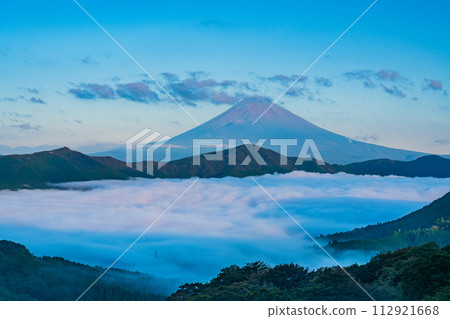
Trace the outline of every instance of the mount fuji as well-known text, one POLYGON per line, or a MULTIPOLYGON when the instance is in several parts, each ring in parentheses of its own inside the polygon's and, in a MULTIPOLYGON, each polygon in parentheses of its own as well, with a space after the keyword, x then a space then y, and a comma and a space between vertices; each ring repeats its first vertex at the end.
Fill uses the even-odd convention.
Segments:
MULTIPOLYGON (((171 147, 172 160, 179 159, 192 156, 193 139, 223 139, 225 149, 229 139, 237 139, 237 146, 244 144, 240 139, 247 139, 255 145, 259 139, 267 139, 266 143, 261 147, 280 152, 280 145, 269 145, 270 139, 297 139, 298 145, 289 145, 287 156, 298 156, 305 140, 313 139, 324 161, 331 164, 345 164, 383 158, 394 160, 409 161, 428 154, 423 153, 386 147, 357 141, 321 128, 280 106, 275 103, 253 126, 252 123, 272 104, 268 98, 253 96, 245 99, 221 114, 206 122, 188 131, 170 139, 165 145, 171 147)), ((104 152, 91 155, 108 155, 125 160, 125 148, 119 152, 104 152)), ((154 154, 154 160, 162 160, 162 150, 154 154)), ((207 147, 202 147, 201 153, 206 153, 215 150, 207 147)))

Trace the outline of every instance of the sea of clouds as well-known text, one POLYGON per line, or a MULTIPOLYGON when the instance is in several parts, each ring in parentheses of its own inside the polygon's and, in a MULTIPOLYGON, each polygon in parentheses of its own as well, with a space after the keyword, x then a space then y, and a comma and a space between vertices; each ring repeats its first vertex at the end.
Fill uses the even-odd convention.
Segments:
MULTIPOLYGON (((333 265, 333 261, 317 248, 298 226, 273 202, 251 178, 200 179, 127 253, 116 265, 116 267, 147 272, 163 278, 176 278, 180 281, 204 281, 213 277, 221 268, 231 265, 260 260, 273 264, 295 262, 311 268, 333 265)), ((65 189, 0 191, 0 239, 8 239, 24 244, 35 254, 57 256, 94 265, 109 266, 147 227, 153 223, 195 179, 137 179, 126 181, 103 181, 68 183, 60 185, 65 189)), ((395 219, 415 210, 440 197, 450 190, 450 179, 389 177, 317 174, 300 172, 286 174, 261 176, 256 179, 312 236, 348 230, 369 224, 395 219)), ((368 261, 370 255, 349 253, 338 258, 344 264, 368 261)))

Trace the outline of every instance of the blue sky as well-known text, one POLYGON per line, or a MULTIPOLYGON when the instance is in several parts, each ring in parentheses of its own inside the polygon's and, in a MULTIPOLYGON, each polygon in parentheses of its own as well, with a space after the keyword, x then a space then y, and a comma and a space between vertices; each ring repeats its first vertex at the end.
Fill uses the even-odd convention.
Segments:
MULTIPOLYGON (((221 2, 199 1, 80 1, 78 1, 164 86, 174 95, 200 123, 222 112, 245 95, 258 94, 276 98, 296 75, 301 74, 373 1, 233 1, 221 2)), ((194 127, 195 123, 153 85, 138 67, 71 0, 61 1, 26 1, 4 2, 0 5, 0 144, 12 146, 49 144, 76 147, 89 145, 94 149, 122 143, 145 126, 172 136, 194 127)), ((447 93, 450 85, 450 23, 447 18, 450 7, 448 1, 394 1, 380 0, 307 74, 307 78, 299 83, 279 102, 286 108, 322 127, 353 138, 382 145, 434 153, 450 154, 450 101, 447 93)))

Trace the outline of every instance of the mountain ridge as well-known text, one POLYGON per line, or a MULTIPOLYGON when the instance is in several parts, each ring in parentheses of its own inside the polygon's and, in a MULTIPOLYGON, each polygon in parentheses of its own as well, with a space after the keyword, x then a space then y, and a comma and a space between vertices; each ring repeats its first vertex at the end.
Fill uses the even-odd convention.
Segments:
POLYGON ((30 154, 16 155, 7 155, 0 157, 0 189, 43 188, 48 187, 47 183, 57 183, 75 181, 83 181, 103 179, 115 179, 122 180, 132 177, 145 177, 145 174, 127 167, 118 160, 111 158, 95 158, 76 151, 71 150, 66 147, 48 151, 44 151, 30 154))
MULTIPOLYGON (((200 158, 200 165, 193 165, 193 158, 186 158, 166 163, 158 170, 158 162, 151 162, 155 174, 151 176, 134 168, 127 167, 126 163, 111 157, 95 157, 71 150, 66 147, 54 150, 22 155, 8 155, 0 157, 0 189, 46 188, 53 183, 107 179, 114 179, 123 180, 136 177, 147 178, 189 178, 193 177, 208 178, 212 177, 219 178, 230 176, 237 177, 255 176, 267 174, 286 173, 298 170, 309 172, 335 174, 339 172, 360 175, 376 175, 374 171, 383 176, 390 175, 395 175, 411 177, 433 177, 446 178, 450 177, 450 160, 433 155, 406 162, 383 159, 346 165, 340 165, 330 164, 320 165, 315 161, 304 161, 302 165, 295 165, 297 158, 293 157, 284 158, 286 165, 280 165, 281 155, 272 150, 261 148, 259 153, 267 165, 259 165, 253 158, 246 145, 235 148, 236 158, 236 165, 229 165, 230 150, 222 151, 223 160, 219 161, 206 160, 203 154, 200 158), (248 155, 251 159, 247 166, 242 164, 248 155)), ((146 168, 146 163, 142 166, 146 168)))
POLYGON ((337 233, 317 238, 322 241, 328 241, 328 248, 332 249, 337 252, 351 250, 382 251, 393 250, 413 246, 417 246, 432 241, 442 246, 450 245, 450 191, 448 193, 425 206, 417 210, 392 221, 385 222, 354 229, 350 231, 337 233))

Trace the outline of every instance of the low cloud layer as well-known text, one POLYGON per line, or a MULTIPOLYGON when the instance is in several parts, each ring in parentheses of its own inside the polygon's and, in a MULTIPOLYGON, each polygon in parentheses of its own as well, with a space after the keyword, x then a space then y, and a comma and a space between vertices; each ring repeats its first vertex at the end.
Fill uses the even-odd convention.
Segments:
MULTIPOLYGON (((289 262, 298 262, 310 267, 333 264, 320 250, 313 248, 310 241, 290 218, 285 215, 250 178, 226 178, 222 179, 202 179, 177 202, 124 258, 118 266, 148 272, 167 277, 180 277, 201 280, 212 276, 222 267, 235 263, 241 264, 247 261, 262 260, 272 263, 289 262)), ((40 190, 0 191, 0 227, 5 238, 31 245, 32 251, 44 254, 53 254, 93 264, 108 265, 145 229, 159 217, 193 180, 153 180, 140 179, 128 181, 101 181, 64 184, 71 190, 40 190)), ((449 179, 354 176, 344 174, 328 175, 294 172, 289 174, 258 177, 258 181, 314 236, 350 229, 364 225, 394 219, 412 211, 441 196, 449 190, 449 179)), ((358 255, 352 255, 341 261, 348 263, 364 260, 358 255)))

